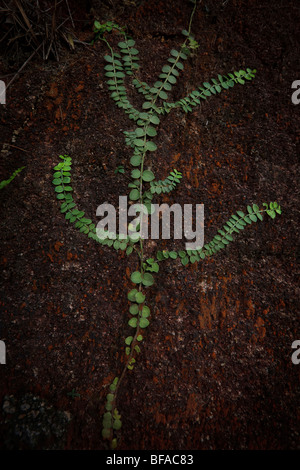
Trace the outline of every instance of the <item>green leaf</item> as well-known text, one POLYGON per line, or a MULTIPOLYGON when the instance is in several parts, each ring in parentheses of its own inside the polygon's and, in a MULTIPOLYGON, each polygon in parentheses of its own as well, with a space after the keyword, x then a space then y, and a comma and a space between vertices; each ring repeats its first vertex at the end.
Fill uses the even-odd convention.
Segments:
POLYGON ((151 115, 150 118, 150 122, 153 124, 158 125, 160 122, 159 118, 155 115, 151 115))
POLYGON ((130 160, 131 165, 135 167, 140 165, 142 160, 140 155, 133 155, 130 160))
POLYGON ((168 65, 164 65, 162 69, 163 73, 167 73, 171 72, 171 67, 168 65))
POLYGON ((172 89, 172 87, 170 83, 166 82, 163 84, 164 89, 168 91, 171 91, 172 89))
POLYGON ((158 148, 157 147, 155 143, 151 141, 147 141, 145 146, 146 150, 153 151, 154 151, 158 148))
POLYGON ((122 420, 117 419, 115 421, 114 419, 113 428, 114 430, 118 430, 121 429, 122 424, 121 421, 122 420))
POLYGON ((276 216, 276 212, 272 210, 268 210, 267 213, 273 220, 276 216))
POLYGON ((147 182, 149 182, 155 179, 155 177, 152 171, 148 170, 145 170, 142 175, 142 179, 147 182))
POLYGON ((129 347, 130 346, 131 342, 132 344, 133 336, 128 336, 125 340, 125 345, 126 343, 129 347))
POLYGON ((225 237, 228 241, 233 241, 234 240, 232 236, 230 234, 226 234, 225 237))
POLYGON ((173 75, 171 75, 168 77, 168 81, 172 84, 176 84, 177 80, 173 75))
POLYGON ((130 193, 129 195, 129 199, 133 201, 138 200, 140 198, 140 194, 138 190, 137 189, 133 189, 130 193))
POLYGON ((149 326, 149 322, 148 319, 144 318, 140 318, 139 322, 139 326, 142 328, 145 328, 149 326))
POLYGON ((246 215, 241 211, 237 211, 237 215, 242 218, 246 215))
POLYGON ((120 244, 119 240, 115 240, 113 244, 114 249, 118 250, 120 246, 120 244))
POLYGON ((126 255, 130 255, 133 251, 133 247, 132 246, 128 246, 126 250, 126 255))
POLYGON ((136 302, 139 304, 143 303, 145 300, 145 296, 142 292, 138 292, 135 297, 136 302))
POLYGON ((130 306, 129 311, 132 315, 137 315, 139 311, 139 307, 138 304, 134 303, 130 306))
POLYGON ((164 100, 165 100, 169 97, 168 96, 162 89, 159 94, 159 97, 164 100))
POLYGON ((130 300, 132 302, 136 301, 135 300, 135 297, 138 292, 138 290, 137 289, 133 289, 128 293, 127 297, 129 301, 130 300))
POLYGON ((142 281, 143 285, 148 286, 150 286, 154 284, 154 280, 153 276, 149 273, 144 273, 144 275, 142 279, 142 281))
POLYGON ((60 193, 62 193, 64 190, 65 189, 61 186, 56 186, 55 188, 55 192, 60 193))
POLYGON ((181 259, 182 264, 185 266, 189 263, 189 259, 186 255, 185 257, 181 259))
POLYGON ((137 326, 137 321, 138 321, 136 317, 131 318, 128 322, 128 325, 134 328, 138 327, 137 326))
POLYGON ((151 127, 148 127, 146 131, 147 135, 151 137, 155 137, 157 134, 156 130, 154 129, 156 128, 149 126, 151 127))
POLYGON ((56 170, 60 170, 64 165, 64 164, 65 163, 61 162, 52 169, 56 170))
POLYGON ((138 284, 142 282, 142 276, 140 272, 138 271, 136 271, 131 274, 131 281, 136 284, 138 284))
POLYGON ((148 306, 144 305, 142 309, 142 314, 140 315, 144 318, 145 318, 149 317, 150 313, 150 310, 148 306))
POLYGON ((113 58, 111 56, 107 55, 105 55, 104 58, 107 62, 112 63, 113 62, 113 58))
POLYGON ((139 169, 134 169, 136 170, 132 170, 131 175, 132 178, 136 179, 140 177, 140 173, 141 174, 139 169))
POLYGON ((113 450, 117 448, 118 442, 116 438, 113 438, 111 442, 111 449, 113 450))
POLYGON ((136 139, 133 141, 134 145, 136 145, 138 147, 143 147, 145 143, 144 139, 136 139))

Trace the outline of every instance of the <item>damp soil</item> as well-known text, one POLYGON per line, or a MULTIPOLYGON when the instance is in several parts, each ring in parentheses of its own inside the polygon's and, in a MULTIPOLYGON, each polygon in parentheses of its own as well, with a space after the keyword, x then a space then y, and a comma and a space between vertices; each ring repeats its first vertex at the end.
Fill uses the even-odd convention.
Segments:
MULTIPOLYGON (((156 276, 156 284, 146 291, 152 314, 135 368, 128 373, 120 390, 118 406, 123 422, 118 448, 131 450, 258 449, 299 449, 299 366, 292 363, 292 342, 300 338, 297 264, 299 219, 298 158, 300 105, 291 103, 293 81, 299 79, 299 9, 293 1, 235 0, 223 2, 202 1, 194 16, 193 31, 200 46, 187 63, 170 99, 182 98, 199 84, 221 73, 252 67, 258 70, 255 80, 212 98, 187 115, 178 109, 161 119, 156 140, 158 150, 145 162, 162 180, 173 167, 184 174, 178 189, 156 202, 205 204, 205 240, 209 240, 233 213, 249 204, 278 200, 284 213, 275 220, 269 219, 248 228, 225 251, 200 263, 184 267, 178 261, 166 262, 156 276)), ((113 104, 106 86, 103 68, 107 46, 99 41, 93 47, 77 43, 74 51, 62 50, 60 62, 32 59, 7 91, 7 104, 0 107, 1 145, 1 181, 19 167, 26 167, 1 193, 1 298, 0 339, 6 343, 6 365, 1 365, 0 448, 107 449, 101 437, 101 425, 108 385, 121 370, 124 359, 124 339, 130 332, 127 293, 132 287, 129 273, 137 268, 137 259, 97 245, 63 219, 52 185, 52 171, 61 153, 72 156, 74 198, 87 215, 96 221, 96 206, 106 201, 117 205, 119 195, 127 195, 127 177, 114 171, 121 164, 130 175, 130 149, 124 145, 123 131, 132 129, 132 122, 113 104), (45 415, 42 422, 31 417, 45 415)), ((127 27, 140 52, 140 77, 147 82, 154 82, 171 49, 180 45, 182 28, 186 29, 193 4, 180 0, 118 1, 94 3, 93 15, 102 22, 112 20, 127 27)), ((153 255, 157 249, 179 247, 178 241, 147 241, 146 255, 153 255)), ((92 22, 88 16, 85 22, 76 21, 77 37, 86 42, 91 35, 92 22)), ((2 59, 1 75, 16 72, 2 59)), ((86 12, 78 3, 77 19, 85 18, 86 12)), ((118 43, 118 36, 111 35, 112 44, 118 43)))

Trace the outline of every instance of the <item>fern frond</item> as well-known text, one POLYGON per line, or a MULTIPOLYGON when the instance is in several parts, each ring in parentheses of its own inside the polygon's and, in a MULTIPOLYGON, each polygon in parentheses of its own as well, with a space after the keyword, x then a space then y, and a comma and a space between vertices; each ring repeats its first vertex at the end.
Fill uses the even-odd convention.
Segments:
POLYGON ((157 260, 160 261, 170 258, 176 259, 178 257, 180 258, 183 265, 186 266, 187 264, 202 260, 213 255, 222 249, 224 249, 228 244, 234 240, 232 234, 241 232, 248 225, 255 223, 259 220, 263 221, 263 213, 267 213, 273 220, 277 214, 281 214, 281 206, 276 202, 263 203, 264 209, 260 209, 255 203, 253 206, 248 205, 246 214, 241 211, 237 211, 237 213, 231 216, 224 226, 218 232, 208 244, 206 244, 201 248, 193 250, 184 250, 177 252, 170 252, 167 250, 157 253, 157 260))
POLYGON ((160 80, 156 81, 152 87, 150 87, 146 84, 141 82, 140 83, 136 80, 134 83, 138 90, 145 95, 146 100, 143 104, 143 109, 160 113, 159 109, 156 103, 158 99, 167 100, 168 98, 166 91, 171 91, 172 87, 177 81, 179 74, 184 68, 183 63, 179 60, 186 60, 187 56, 185 52, 187 47, 186 45, 187 39, 181 46, 179 52, 173 48, 168 59, 168 64, 164 65, 159 76, 160 80))
POLYGON ((125 75, 124 70, 122 63, 119 59, 121 59, 120 55, 111 51, 111 55, 107 55, 103 58, 109 63, 104 67, 106 71, 105 76, 109 79, 107 82, 110 91, 112 91, 111 98, 115 101, 117 106, 125 111, 126 114, 128 114, 130 119, 137 120, 139 116, 139 111, 135 109, 128 99, 127 93, 124 82, 125 75))
POLYGON ((247 67, 247 71, 241 70, 239 72, 229 73, 228 76, 224 75, 218 75, 218 81, 216 78, 211 80, 212 83, 204 82, 202 86, 199 87, 184 98, 181 99, 174 103, 163 103, 163 105, 160 109, 160 114, 168 113, 174 108, 180 107, 186 112, 192 112, 194 107, 200 104, 201 100, 205 100, 209 97, 221 93, 221 91, 230 89, 237 83, 241 84, 245 84, 245 80, 251 81, 255 76, 256 70, 252 70, 247 67))
POLYGON ((145 98, 146 98, 149 100, 151 96, 150 92, 151 86, 146 83, 141 81, 136 78, 135 77, 132 81, 132 83, 135 87, 139 93, 143 94, 145 98))
POLYGON ((128 39, 126 35, 125 36, 123 41, 118 43, 118 46, 120 49, 121 54, 124 67, 127 75, 133 75, 139 68, 139 63, 138 65, 139 58, 138 56, 139 52, 135 47, 134 49, 135 41, 132 39, 128 39))
POLYGON ((95 35, 94 39, 92 40, 91 45, 92 45, 98 40, 102 40, 105 42, 107 42, 104 37, 104 34, 110 32, 115 29, 120 33, 125 34, 122 27, 110 21, 107 22, 102 24, 98 21, 94 21, 94 26, 93 31, 95 35))
POLYGON ((91 219, 85 217, 85 212, 79 209, 72 196, 73 189, 71 185, 71 171, 72 159, 67 155, 61 155, 59 157, 63 160, 54 167, 53 182, 57 198, 62 202, 60 209, 70 223, 74 223, 78 230, 102 245, 113 247, 114 249, 123 251, 130 248, 133 249, 132 246, 136 241, 131 240, 129 237, 123 238, 112 232, 105 232, 105 237, 99 238, 97 234, 96 226, 91 219))
POLYGON ((183 174, 175 169, 174 170, 170 172, 169 176, 163 180, 155 181, 151 181, 150 184, 150 193, 155 194, 168 193, 175 189, 177 184, 179 184, 183 174))
POLYGON ((14 171, 12 175, 6 180, 1 181, 0 184, 0 189, 2 189, 10 183, 17 175, 18 174, 26 167, 24 166, 23 166, 14 171))

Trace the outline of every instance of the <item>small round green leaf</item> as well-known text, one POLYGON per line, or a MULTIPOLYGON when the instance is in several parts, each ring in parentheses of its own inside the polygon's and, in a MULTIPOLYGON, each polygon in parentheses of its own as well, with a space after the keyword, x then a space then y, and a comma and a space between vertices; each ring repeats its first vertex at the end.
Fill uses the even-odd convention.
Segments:
POLYGON ((158 125, 160 122, 159 118, 155 115, 151 115, 150 118, 150 122, 153 124, 158 125))
POLYGON ((148 126, 146 133, 147 131, 147 135, 151 137, 155 137, 157 134, 156 130, 155 129, 155 128, 150 126, 149 128, 148 126))
POLYGON ((139 155, 133 155, 130 160, 131 165, 137 167, 135 166, 139 166, 141 163, 141 156, 139 155))
POLYGON ((153 151, 154 151, 158 148, 157 147, 155 143, 151 141, 147 141, 145 146, 146 150, 153 151))
POLYGON ((114 420, 113 427, 113 429, 118 430, 121 428, 122 424, 120 420, 119 419, 115 419, 117 420, 114 420))
POLYGON ((129 326, 133 327, 134 328, 138 327, 137 326, 137 319, 138 318, 135 317, 131 318, 128 322, 129 326))
POLYGON ((125 343, 129 346, 131 343, 133 339, 133 337, 132 336, 128 336, 125 340, 125 343))
POLYGON ((155 179, 155 177, 152 171, 148 170, 145 170, 142 175, 142 179, 147 182, 149 182, 155 179))
POLYGON ((143 303, 145 300, 145 296, 142 292, 138 292, 135 297, 136 302, 139 304, 143 303))
POLYGON ((148 319, 144 318, 141 318, 139 322, 139 326, 142 328, 146 328, 149 324, 149 323, 148 319))
POLYGON ((135 303, 131 305, 129 309, 130 313, 133 315, 137 315, 139 311, 139 309, 138 304, 135 303))
POLYGON ((144 275, 142 279, 142 281, 143 285, 148 286, 150 286, 154 284, 154 280, 153 276, 149 273, 144 273, 144 275))
POLYGON ((164 100, 165 100, 169 97, 168 96, 162 89, 159 94, 159 97, 164 100))
POLYGON ((131 176, 132 178, 136 179, 140 177, 140 170, 138 169, 134 169, 133 171, 132 169, 131 176))
POLYGON ((138 271, 136 271, 131 274, 131 281, 136 284, 138 284, 142 282, 142 276, 140 272, 138 271))
POLYGON ((128 294, 128 300, 129 300, 133 302, 135 301, 136 294, 138 293, 137 289, 132 289, 128 294))
POLYGON ((145 318, 149 317, 150 313, 150 310, 148 306, 144 305, 142 309, 142 315, 140 315, 144 318, 145 318))
POLYGON ((129 195, 129 199, 133 201, 138 200, 140 196, 140 194, 138 190, 137 189, 133 189, 130 193, 129 195))

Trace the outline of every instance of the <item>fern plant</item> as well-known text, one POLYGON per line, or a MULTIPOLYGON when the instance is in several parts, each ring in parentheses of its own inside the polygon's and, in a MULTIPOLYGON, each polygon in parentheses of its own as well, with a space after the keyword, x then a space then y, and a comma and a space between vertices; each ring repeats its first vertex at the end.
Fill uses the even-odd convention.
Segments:
MULTIPOLYGON (((174 102, 168 102, 168 94, 176 83, 181 72, 184 68, 183 63, 198 45, 191 33, 191 24, 195 6, 191 16, 188 30, 181 31, 185 38, 178 50, 172 49, 166 64, 162 69, 157 81, 152 84, 148 84, 140 80, 137 74, 139 70, 139 54, 134 40, 126 35, 123 30, 114 24, 109 25, 110 29, 122 34, 122 40, 118 44, 118 52, 114 51, 105 36, 105 25, 95 24, 95 28, 102 32, 99 36, 108 46, 110 53, 104 56, 106 64, 104 68, 108 88, 117 107, 124 111, 130 120, 134 121, 135 126, 133 130, 124 132, 126 145, 132 148, 132 155, 130 159, 131 171, 131 179, 128 185, 130 200, 145 205, 150 214, 153 199, 159 194, 173 192, 182 179, 182 173, 174 168, 164 180, 157 179, 152 171, 145 168, 145 157, 158 150, 154 140, 162 116, 176 108, 180 108, 185 112, 191 112, 200 102, 231 88, 236 84, 243 85, 254 78, 256 71, 249 68, 218 76, 210 81, 206 81, 187 96, 174 102), (143 95, 144 101, 141 109, 136 108, 127 95, 126 75, 130 78, 136 90, 143 95)), ((133 253, 138 257, 139 266, 130 276, 133 285, 127 296, 129 303, 128 335, 124 339, 125 355, 126 359, 123 368, 110 384, 106 399, 105 410, 102 421, 102 437, 110 441, 111 448, 116 448, 122 422, 120 413, 117 408, 118 393, 126 373, 133 370, 145 333, 145 329, 150 325, 151 310, 146 297, 147 289, 154 284, 154 276, 159 270, 162 262, 179 258, 183 266, 201 261, 225 249, 234 239, 234 235, 239 233, 249 226, 263 220, 265 214, 272 218, 281 213, 280 205, 276 202, 248 205, 244 213, 239 210, 231 216, 210 242, 206 243, 203 247, 195 250, 170 250, 158 251, 155 258, 146 258, 144 254, 144 239, 140 237, 123 236, 113 233, 106 232, 106 238, 99 237, 94 222, 77 206, 72 197, 71 174, 72 158, 67 155, 60 155, 61 161, 55 166, 53 182, 58 199, 62 202, 60 210, 75 227, 99 244, 123 251, 129 256, 133 253)))
POLYGON ((6 180, 1 181, 0 184, 0 189, 2 189, 7 186, 7 185, 11 183, 11 182, 17 175, 18 174, 26 167, 24 166, 23 166, 14 171, 10 177, 6 180))

